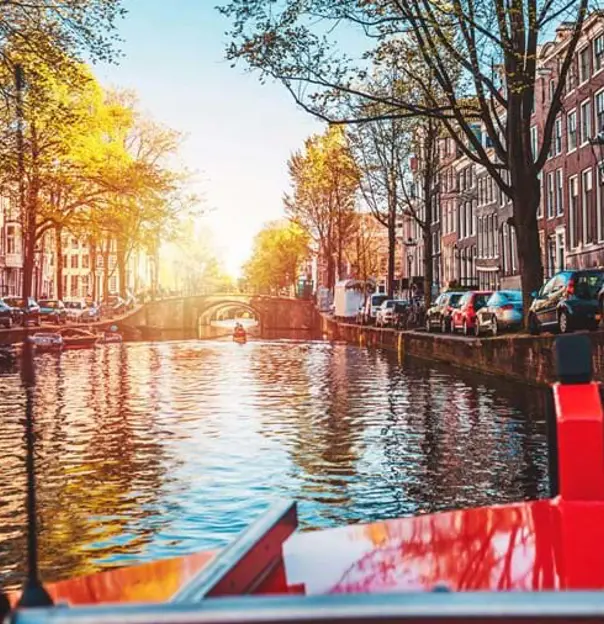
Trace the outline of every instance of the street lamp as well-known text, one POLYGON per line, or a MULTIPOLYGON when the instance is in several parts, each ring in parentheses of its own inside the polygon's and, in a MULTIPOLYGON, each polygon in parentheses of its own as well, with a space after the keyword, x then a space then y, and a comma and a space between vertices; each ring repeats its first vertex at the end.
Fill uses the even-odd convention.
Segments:
POLYGON ((412 292, 412 266, 414 257, 413 248, 417 246, 417 242, 410 237, 409 237, 405 243, 405 247, 407 251, 407 274, 408 280, 408 300, 411 304, 412 292))
POLYGON ((598 164, 599 180, 600 185, 604 185, 604 128, 602 128, 598 134, 594 137, 590 139, 590 143, 597 163, 598 164), (594 146, 597 146, 598 150, 597 154, 594 146), (599 152, 599 158, 597 157, 599 152))

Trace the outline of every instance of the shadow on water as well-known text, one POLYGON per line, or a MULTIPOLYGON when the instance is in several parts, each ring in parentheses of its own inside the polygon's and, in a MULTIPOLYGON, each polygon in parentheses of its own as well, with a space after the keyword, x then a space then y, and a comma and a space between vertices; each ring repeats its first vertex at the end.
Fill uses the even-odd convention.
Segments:
MULTIPOLYGON (((394 354, 289 336, 289 340, 252 339, 244 346, 228 340, 111 345, 94 350, 41 356, 37 361, 36 414, 40 478, 41 572, 46 581, 116 566, 223 546, 277 497, 297 498, 303 527, 318 528, 467 506, 507 502, 547 494, 547 465, 543 396, 539 391, 460 372, 443 370, 416 362, 399 364, 394 354)), ((22 412, 25 403, 17 369, 0 369, 0 447, 4 478, 0 484, 0 573, 7 584, 17 582, 25 550, 25 528, 22 412)))

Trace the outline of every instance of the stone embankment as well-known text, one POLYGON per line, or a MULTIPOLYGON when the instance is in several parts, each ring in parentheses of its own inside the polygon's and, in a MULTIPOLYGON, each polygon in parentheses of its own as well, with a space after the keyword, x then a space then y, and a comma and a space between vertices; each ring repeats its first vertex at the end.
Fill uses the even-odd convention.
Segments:
MULTIPOLYGON (((527 335, 505 334, 494 338, 490 337, 480 338, 446 335, 421 331, 400 331, 336 322, 325 315, 322 319, 324 333, 330 340, 340 340, 362 346, 381 348, 397 351, 401 356, 410 356, 463 368, 512 380, 537 385, 548 384, 555 380, 554 355, 554 335, 548 334, 536 337, 527 335)), ((593 363, 595 378, 604 380, 604 331, 590 333, 593 346, 593 363)))

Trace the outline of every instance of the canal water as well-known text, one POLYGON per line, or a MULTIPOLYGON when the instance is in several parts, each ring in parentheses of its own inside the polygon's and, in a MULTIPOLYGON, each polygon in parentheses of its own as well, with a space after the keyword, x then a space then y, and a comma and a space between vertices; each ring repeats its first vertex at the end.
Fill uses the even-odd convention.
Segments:
MULTIPOLYGON (((36 405, 41 567, 44 580, 50 581, 121 565, 167 557, 223 546, 277 498, 297 499, 303 528, 328 527, 462 507, 513 501, 547 495, 547 458, 542 394, 534 389, 504 384, 414 362, 400 365, 395 354, 324 342, 258 341, 241 345, 226 341, 109 345, 92 350, 40 356, 37 360, 36 405)), ((0 580, 5 587, 20 583, 26 549, 23 414, 25 401, 18 369, 0 371, 0 449, 2 472, 0 483, 0 580)))

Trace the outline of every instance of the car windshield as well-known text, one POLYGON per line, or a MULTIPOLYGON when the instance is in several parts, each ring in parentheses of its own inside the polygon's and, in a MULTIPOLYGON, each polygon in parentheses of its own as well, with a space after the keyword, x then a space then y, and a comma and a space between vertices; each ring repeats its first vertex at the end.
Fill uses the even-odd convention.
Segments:
POLYGON ((84 305, 80 302, 66 302, 65 305, 67 308, 74 309, 81 309, 83 306, 84 305))
POLYGON ((480 307, 484 307, 488 298, 490 297, 490 293, 488 294, 479 294, 475 295, 474 302, 474 307, 476 308, 480 307))
POLYGON ((387 298, 386 296, 382 295, 373 295, 371 299, 371 305, 375 307, 381 305, 387 298))
POLYGON ((597 298, 598 293, 604 283, 604 272, 594 271, 592 272, 578 273, 574 276, 575 286, 575 293, 578 298, 588 299, 597 298))
POLYGON ((522 302, 522 292, 520 291, 501 291, 499 294, 507 300, 509 301, 516 302, 522 302))
POLYGON ((23 307, 23 299, 19 298, 6 298, 8 299, 4 299, 5 304, 11 307, 23 307))
POLYGON ((460 300, 462 296, 461 294, 454 294, 450 296, 449 304, 453 306, 457 304, 460 300))
POLYGON ((43 300, 39 302, 39 305, 44 308, 49 308, 53 309, 59 307, 59 305, 57 301, 49 300, 43 300))
POLYGON ((386 309, 390 309, 390 308, 394 307, 395 303, 395 301, 389 300, 391 301, 387 301, 385 305, 386 309))

